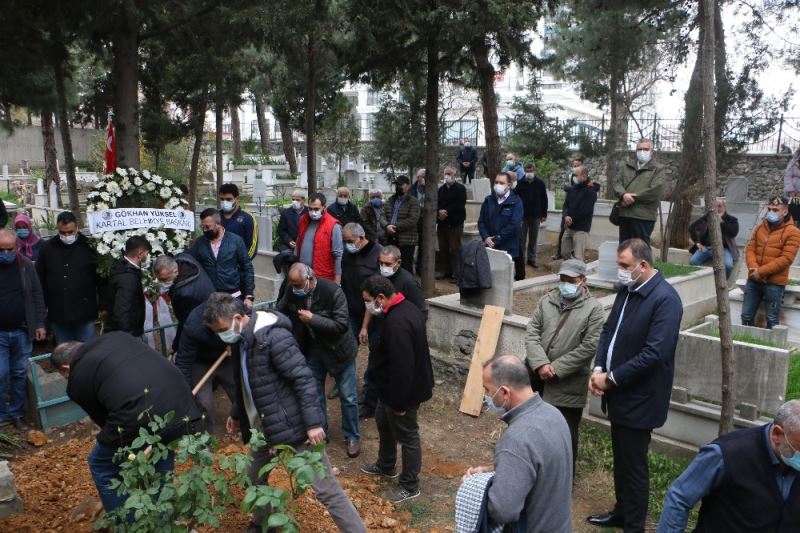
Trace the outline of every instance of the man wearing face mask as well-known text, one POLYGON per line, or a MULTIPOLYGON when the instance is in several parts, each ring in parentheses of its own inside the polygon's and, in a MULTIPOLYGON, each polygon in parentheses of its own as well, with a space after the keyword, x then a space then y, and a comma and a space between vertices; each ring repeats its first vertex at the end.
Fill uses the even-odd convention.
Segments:
POLYGON ((649 478, 647 455, 652 430, 663 425, 667 417, 674 373, 674 358, 683 311, 682 301, 676 291, 654 267, 650 245, 640 239, 629 239, 620 245, 617 253, 618 275, 621 286, 599 339, 594 369, 589 381, 589 391, 602 399, 603 411, 607 412, 611 427, 616 504, 610 512, 589 516, 586 521, 600 527, 619 527, 630 533, 644 531, 648 506, 649 478))
POLYGON ((47 320, 56 338, 56 342, 78 341, 85 342, 93 337, 98 313, 98 280, 95 254, 86 237, 79 232, 75 215, 67 210, 56 216, 58 234, 46 241, 35 264, 37 273, 41 284, 47 309, 47 320))
POLYGON ((368 238, 382 245, 386 243, 386 233, 384 229, 385 224, 381 224, 385 221, 383 194, 379 189, 371 189, 369 192, 369 200, 367 204, 362 207, 360 214, 363 221, 363 227, 367 233, 368 238))
POLYGON ((227 232, 221 224, 219 214, 214 208, 209 208, 200 213, 201 228, 204 234, 197 238, 189 252, 203 268, 213 284, 216 291, 228 293, 243 300, 247 308, 252 308, 255 288, 253 266, 242 238, 237 234, 227 232))
POLYGON ((352 222, 362 224, 362 219, 359 213, 357 206, 351 202, 351 193, 347 187, 339 187, 336 191, 337 196, 336 203, 331 205, 328 209, 329 214, 338 220, 342 227, 352 222))
POLYGON ((26 429, 22 421, 24 400, 27 394, 27 374, 33 339, 39 341, 45 339, 45 310, 41 287, 32 262, 17 252, 17 238, 14 232, 7 229, 0 229, 0 321, 0 424, 12 423, 17 430, 26 429), (8 396, 9 404, 5 403, 8 396))
MULTIPOLYGON (((478 221, 478 229, 485 246, 498 250, 506 251, 516 263, 520 255, 520 240, 519 236, 524 212, 523 204, 519 197, 510 190, 508 184, 508 176, 504 173, 499 173, 495 178, 493 193, 487 196, 482 205, 478 221)), ((515 280, 524 279, 524 270, 521 272, 515 267, 515 280)))
MULTIPOLYGON (((564 181, 562 188, 567 195, 573 188, 577 181, 575 174, 577 168, 584 166, 584 160, 583 156, 577 154, 572 156, 571 167, 571 171, 565 174, 564 181)), ((551 260, 560 260, 562 257, 561 245, 566 228, 564 217, 564 207, 562 204, 561 224, 556 249, 556 253, 552 256, 551 260)), ((593 183, 590 178, 589 183, 593 185, 598 192, 599 190, 599 186, 593 183)))
POLYGON ((373 276, 362 285, 362 295, 367 311, 376 316, 381 316, 380 338, 371 356, 371 384, 377 393, 378 401, 375 411, 375 418, 379 436, 379 448, 377 462, 361 466, 362 471, 371 475, 397 478, 397 444, 402 448, 402 470, 399 476, 399 486, 382 494, 383 498, 397 503, 420 496, 419 479, 422 456, 417 413, 419 405, 432 397, 433 375, 424 319, 418 308, 397 292, 385 276, 373 276))
POLYGON ((653 143, 648 139, 640 139, 636 146, 636 161, 627 161, 620 165, 617 177, 614 181, 613 188, 615 198, 619 206, 619 242, 634 238, 642 239, 648 244, 657 219, 658 207, 661 200, 664 186, 664 180, 662 174, 662 167, 653 163, 653 143))
POLYGON ((107 293, 109 300, 107 305, 108 315, 105 324, 105 331, 121 331, 129 334, 134 337, 143 339, 145 316, 145 299, 142 282, 142 269, 150 269, 150 254, 153 248, 144 236, 132 236, 126 241, 124 255, 112 265, 109 278, 107 293))
POLYGON ((280 241, 280 251, 295 251, 300 218, 307 212, 307 208, 304 204, 305 200, 305 193, 299 189, 295 189, 292 194, 290 206, 280 209, 280 217, 278 226, 278 230, 280 241))
POLYGON ((488 515, 496 524, 515 524, 528 533, 569 533, 572 529, 571 507, 572 479, 571 451, 569 431, 562 415, 531 389, 526 368, 516 355, 496 356, 484 364, 483 371, 484 401, 488 409, 501 417, 508 426, 495 446, 493 465, 472 467, 467 470, 464 479, 476 474, 495 472, 486 494, 488 515))
POLYGON ((439 248, 440 260, 443 272, 437 279, 448 279, 452 280, 456 271, 461 248, 461 242, 466 214, 467 191, 464 185, 455 181, 455 169, 448 167, 444 171, 444 184, 439 187, 437 195, 437 236, 439 248))
POLYGON ((470 139, 463 139, 463 144, 459 149, 456 161, 463 183, 470 183, 474 179, 476 167, 478 160, 477 151, 472 145, 470 139))
POLYGON ((766 327, 770 329, 779 324, 780 309, 785 288, 789 280, 789 270, 800 248, 800 232, 789 214, 787 199, 779 196, 770 199, 765 220, 755 228, 746 250, 746 263, 748 271, 748 277, 744 292, 741 315, 742 325, 754 326, 756 314, 763 299, 766 309, 766 327))
MULTIPOLYGON (((276 309, 290 318, 294 335, 301 350, 305 355, 317 385, 318 396, 323 413, 327 413, 324 385, 328 372, 332 375, 338 388, 342 414, 341 419, 343 438, 348 456, 355 457, 360 454, 360 438, 356 381, 355 359, 357 354, 357 344, 351 329, 347 300, 341 288, 329 280, 317 277, 311 268, 302 263, 295 263, 289 270, 288 280, 291 287, 277 304, 276 309)), ((327 416, 323 428, 328 435, 327 416)))
POLYGON ((501 172, 505 173, 510 172, 514 172, 518 181, 524 179, 525 171, 523 166, 517 159, 514 153, 508 153, 506 156, 506 160, 501 172))
POLYGON ((226 183, 221 186, 219 190, 219 196, 222 216, 220 221, 225 231, 239 235, 243 240, 249 256, 252 259, 255 255, 257 250, 258 236, 258 225, 253 215, 241 208, 239 201, 239 191, 237 186, 232 183, 226 183))
POLYGON ((385 219, 381 222, 386 233, 387 243, 398 247, 402 255, 402 267, 413 274, 414 258, 414 250, 418 241, 418 220, 420 216, 420 205, 418 199, 411 197, 409 192, 411 188, 409 177, 401 175, 396 178, 395 192, 384 205, 384 211, 385 219))
POLYGON ((311 267, 316 273, 318 277, 341 283, 341 263, 343 255, 342 228, 337 219, 327 212, 325 195, 319 193, 315 193, 309 196, 309 208, 307 213, 300 218, 296 254, 301 262, 311 267))
MULTIPOLYGON (((288 318, 277 311, 258 311, 249 316, 240 301, 222 293, 215 293, 209 298, 203 318, 204 324, 219 335, 221 340, 231 345, 236 385, 236 399, 227 422, 227 432, 232 435, 239 429, 244 443, 250 440, 250 428, 261 429, 269 445, 251 453, 253 461, 248 468, 248 474, 253 484, 268 484, 269 472, 262 478, 258 472, 274 458, 274 445, 290 445, 301 452, 324 441, 326 437, 324 429, 325 416, 320 407, 317 388, 312 372, 291 331, 292 327, 288 318)), ((323 448, 321 454, 326 476, 314 480, 312 487, 315 496, 326 508, 340 531, 358 533, 366 531, 357 511, 335 478, 327 453, 323 448)), ((248 532, 265 531, 269 510, 255 513, 248 532)))
POLYGON ((702 501, 695 531, 699 533, 716 532, 787 532, 800 530, 800 482, 798 476, 800 463, 800 400, 792 400, 785 403, 779 408, 772 423, 761 426, 735 431, 717 439, 702 448, 689 466, 672 485, 664 500, 664 506, 657 529, 658 533, 681 533, 685 530, 691 510, 698 502, 702 501))
POLYGON ((527 354, 525 361, 531 377, 531 384, 546 402, 556 407, 564 417, 569 428, 572 446, 573 472, 577 455, 579 428, 583 410, 586 404, 586 382, 597 347, 605 317, 603 305, 590 294, 586 286, 586 265, 575 258, 562 262, 559 272, 559 287, 548 292, 539 302, 527 327, 525 342, 527 354))
POLYGON ((215 291, 214 285, 204 270, 191 254, 183 252, 174 257, 165 254, 160 256, 155 260, 153 270, 159 285, 160 292, 169 296, 175 316, 179 322, 173 343, 173 351, 177 350, 180 342, 180 337, 190 313, 197 307, 206 301, 209 295, 215 291))
POLYGON ((575 174, 577 182, 567 194, 563 210, 565 230, 561 245, 562 253, 564 259, 574 258, 583 261, 594 212, 594 208, 597 200, 597 193, 594 187, 589 183, 588 169, 583 166, 576 168, 575 174))
POLYGON ((515 190, 516 194, 522 199, 524 215, 520 233, 520 259, 524 260, 527 252, 527 264, 538 269, 537 257, 538 235, 539 227, 547 219, 548 205, 546 186, 543 180, 535 174, 535 165, 531 163, 526 163, 524 179, 520 181, 515 190))

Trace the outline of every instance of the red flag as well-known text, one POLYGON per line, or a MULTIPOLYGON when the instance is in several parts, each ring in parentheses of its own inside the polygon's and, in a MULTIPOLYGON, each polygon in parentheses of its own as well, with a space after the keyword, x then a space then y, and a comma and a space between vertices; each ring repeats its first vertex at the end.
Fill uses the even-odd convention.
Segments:
POLYGON ((114 173, 116 166, 116 148, 115 135, 112 121, 110 119, 108 123, 105 157, 105 173, 110 174, 114 173))

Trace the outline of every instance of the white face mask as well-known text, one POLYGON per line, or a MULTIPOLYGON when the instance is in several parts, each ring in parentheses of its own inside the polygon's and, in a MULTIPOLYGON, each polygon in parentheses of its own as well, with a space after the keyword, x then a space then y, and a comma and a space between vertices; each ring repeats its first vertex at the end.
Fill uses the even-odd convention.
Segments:
POLYGON ((377 307, 375 306, 375 302, 374 300, 371 302, 365 302, 365 307, 368 312, 375 316, 379 315, 381 314, 383 310, 383 306, 379 306, 377 307))
POLYGON ((630 288, 634 287, 642 274, 641 272, 633 279, 633 273, 636 269, 634 267, 634 271, 629 271, 625 269, 618 269, 618 280, 620 284, 626 287, 630 288))
POLYGON ((499 184, 495 184, 494 187, 494 191, 497 196, 504 196, 506 193, 507 189, 505 185, 499 184))
POLYGON ((341 198, 337 197, 337 202, 338 204, 343 206, 347 204, 349 200, 348 198, 341 198))
POLYGON ((381 265, 380 268, 380 273, 385 277, 391 277, 395 272, 394 268, 391 266, 381 265))
POLYGON ((447 184, 452 184, 454 181, 454 179, 452 175, 447 174, 445 175, 444 176, 444 182, 447 184))
POLYGON ((322 217, 322 211, 309 211, 309 217, 313 220, 317 221, 321 219, 322 217))
POLYGON ((637 149, 636 154, 637 159, 640 163, 645 164, 650 161, 652 155, 650 150, 638 150, 637 149))
POLYGON ((533 181, 535 177, 535 174, 533 173, 526 173, 525 175, 525 179, 528 181, 533 181))
POLYGON ((234 318, 230 329, 217 334, 222 341, 227 344, 235 344, 240 340, 241 336, 241 321, 239 327, 239 331, 236 331, 236 323, 234 318))
POLYGON ((466 147, 470 147, 471 145, 471 143, 469 142, 465 142, 464 145, 466 147))
POLYGON ((501 406, 494 405, 494 396, 496 396, 500 389, 497 389, 494 395, 490 396, 486 394, 484 396, 484 402, 486 406, 488 411, 501 416, 505 414, 508 410, 505 405, 505 401, 501 406))
POLYGON ((149 254, 140 264, 140 268, 144 270, 149 269, 151 265, 151 258, 149 254))
POLYGON ((77 235, 65 235, 59 234, 59 237, 61 241, 62 242, 66 245, 70 245, 76 242, 77 240, 77 235))
POLYGON ((510 184, 510 189, 513 190, 515 189, 517 185, 517 181, 515 181, 510 184))
POLYGON ((296 201, 292 201, 292 205, 293 209, 298 210, 302 209, 302 202, 298 201, 294 200, 296 201))
POLYGON ((223 200, 221 203, 221 209, 226 212, 230 212, 233 211, 234 207, 234 203, 233 201, 223 200))

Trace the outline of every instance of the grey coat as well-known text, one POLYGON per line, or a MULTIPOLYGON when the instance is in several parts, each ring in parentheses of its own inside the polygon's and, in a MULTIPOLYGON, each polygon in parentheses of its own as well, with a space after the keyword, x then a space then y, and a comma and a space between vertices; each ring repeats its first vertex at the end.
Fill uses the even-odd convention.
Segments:
POLYGON ((462 246, 460 254, 460 261, 457 266, 455 275, 457 286, 461 289, 484 289, 492 287, 492 279, 488 256, 485 246, 482 241, 470 241, 462 246))

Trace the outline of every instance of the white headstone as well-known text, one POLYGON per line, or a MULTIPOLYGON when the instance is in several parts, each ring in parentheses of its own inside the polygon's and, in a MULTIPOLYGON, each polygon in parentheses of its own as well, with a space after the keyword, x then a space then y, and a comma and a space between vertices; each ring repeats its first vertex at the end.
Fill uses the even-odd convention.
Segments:
POLYGON ((255 216, 255 218, 259 228, 258 237, 257 250, 260 252, 269 252, 273 251, 272 220, 270 216, 255 216))
POLYGON ((49 189, 49 206, 52 208, 58 208, 58 190, 57 186, 55 182, 51 182, 49 189))
POLYGON ((266 185, 270 185, 274 184, 275 174, 273 170, 269 169, 263 169, 261 172, 261 178, 266 185))
POLYGON ((245 174, 245 183, 254 183, 255 179, 256 179, 256 170, 254 169, 248 169, 245 174))
POLYGON ((617 254, 618 242, 614 241, 606 241, 600 245, 598 252, 598 268, 596 277, 602 280, 609 281, 617 281, 617 273, 618 269, 617 260, 617 254))
POLYGON ((554 210, 556 209, 555 198, 555 192, 553 191, 547 190, 546 192, 547 196, 548 208, 550 210, 554 210))
POLYGON ((478 178, 472 180, 472 184, 473 196, 474 200, 482 202, 491 192, 491 181, 487 178, 478 178))
POLYGON ((5 165, 2 165, 2 172, 3 178, 4 180, 8 180, 10 179, 9 172, 9 168, 7 164, 3 164, 5 165))
POLYGON ((45 195, 44 188, 44 180, 40 178, 38 179, 37 180, 37 194, 41 195, 45 195))
POLYGON ((256 204, 265 202, 267 198, 267 185, 264 180, 260 179, 255 179, 253 182, 253 200, 256 204))
POLYGON ((492 288, 481 290, 473 296, 463 299, 463 303, 482 307, 487 304, 503 307, 506 315, 511 315, 513 311, 513 284, 514 268, 513 261, 510 255, 503 251, 487 248, 492 280, 492 288))

